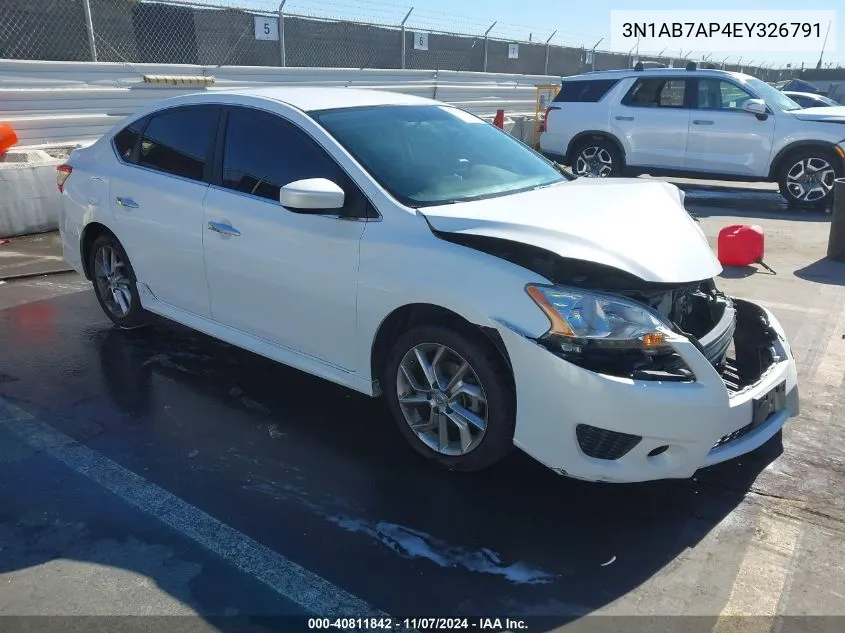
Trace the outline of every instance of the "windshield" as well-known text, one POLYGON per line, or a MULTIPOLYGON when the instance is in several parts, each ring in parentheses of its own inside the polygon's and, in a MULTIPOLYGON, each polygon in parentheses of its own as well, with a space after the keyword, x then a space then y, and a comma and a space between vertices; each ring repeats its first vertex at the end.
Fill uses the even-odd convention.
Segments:
POLYGON ((819 95, 818 98, 821 102, 829 106, 839 106, 840 104, 836 101, 828 97, 819 95))
POLYGON ((764 100, 768 106, 775 110, 788 111, 801 109, 801 106, 779 90, 760 80, 755 78, 749 78, 744 81, 749 87, 756 91, 760 98, 764 100))
POLYGON ((480 119, 453 107, 434 105, 411 106, 400 105, 349 108, 310 113, 314 118, 369 171, 372 176, 399 201, 407 206, 417 207, 488 198, 545 186, 567 180, 552 164, 509 135, 480 119))

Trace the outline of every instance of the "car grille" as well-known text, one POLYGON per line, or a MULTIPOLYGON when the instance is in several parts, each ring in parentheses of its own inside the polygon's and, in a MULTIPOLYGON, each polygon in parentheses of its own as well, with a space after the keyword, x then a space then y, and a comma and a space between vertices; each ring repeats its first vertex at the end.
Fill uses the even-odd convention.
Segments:
POLYGON ((640 436, 617 432, 579 423, 576 427, 576 434, 580 448, 587 456, 607 460, 615 460, 621 458, 637 445, 642 440, 640 436))
POLYGON ((741 389, 742 379, 733 359, 727 357, 719 370, 720 375, 730 395, 738 393, 741 389))
POLYGON ((742 437, 751 431, 753 427, 753 424, 749 424, 719 439, 714 445, 711 450, 724 446, 742 437))

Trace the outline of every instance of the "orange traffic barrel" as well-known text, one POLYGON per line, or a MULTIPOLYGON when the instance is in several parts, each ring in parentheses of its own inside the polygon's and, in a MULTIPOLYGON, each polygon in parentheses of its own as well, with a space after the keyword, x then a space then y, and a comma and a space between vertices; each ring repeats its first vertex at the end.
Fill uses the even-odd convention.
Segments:
POLYGON ((18 137, 14 130, 7 124, 0 123, 0 154, 1 154, 18 143, 18 137))

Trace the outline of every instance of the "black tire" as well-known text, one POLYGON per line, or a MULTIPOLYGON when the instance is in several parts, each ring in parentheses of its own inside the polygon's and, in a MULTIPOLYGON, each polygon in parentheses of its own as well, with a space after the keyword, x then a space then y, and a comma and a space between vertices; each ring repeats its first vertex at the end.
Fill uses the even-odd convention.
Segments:
POLYGON ((135 274, 130 261, 124 249, 118 240, 112 234, 103 234, 96 238, 88 254, 88 263, 95 294, 102 309, 108 318, 117 326, 122 329, 134 329, 148 324, 149 314, 142 307, 137 288, 135 274), (129 309, 125 314, 121 314, 107 287, 103 285, 101 275, 98 271, 97 262, 98 253, 106 249, 112 249, 118 257, 121 263, 120 268, 130 295, 129 309))
POLYGON ((842 161, 834 152, 821 147, 811 147, 796 150, 784 157, 779 166, 777 175, 780 194, 786 199, 789 206, 795 208, 824 208, 832 205, 833 197, 833 180, 843 176, 842 161), (833 170, 832 177, 828 173, 823 181, 830 187, 823 197, 809 200, 804 200, 798 187, 805 187, 790 181, 790 174, 800 173, 799 164, 804 163, 805 166, 809 160, 812 165, 820 166, 822 160, 833 170))
MULTIPOLYGON (((389 409, 403 436, 417 452, 450 470, 471 472, 485 469, 502 459, 512 450, 515 421, 515 397, 510 368, 495 348, 480 332, 475 337, 471 332, 437 325, 422 325, 409 330, 395 341, 386 359, 382 385, 389 409), (477 446, 462 455, 449 455, 435 450, 419 438, 406 419, 399 401, 399 375, 402 359, 417 346, 426 344, 443 345, 464 358, 477 377, 486 399, 486 427, 477 446)), ((421 405, 421 410, 425 411, 427 405, 421 405)))
POLYGON ((617 146, 607 138, 601 137, 597 138, 586 138, 578 141, 571 152, 570 168, 575 177, 597 177, 602 178, 623 176, 624 171, 623 158, 617 146))

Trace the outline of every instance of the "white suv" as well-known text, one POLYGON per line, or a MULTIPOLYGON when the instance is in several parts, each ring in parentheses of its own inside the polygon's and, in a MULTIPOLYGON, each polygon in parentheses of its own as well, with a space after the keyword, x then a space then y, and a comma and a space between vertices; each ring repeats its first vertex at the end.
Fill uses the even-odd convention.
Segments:
POLYGON ((588 73, 563 79, 561 90, 548 108, 539 147, 546 156, 570 166, 577 176, 607 177, 642 173, 729 180, 778 182, 782 194, 792 206, 828 206, 832 201, 833 181, 845 174, 845 107, 802 108, 797 103, 763 81, 744 74, 715 70, 696 69, 692 64, 686 69, 639 69, 588 73))

